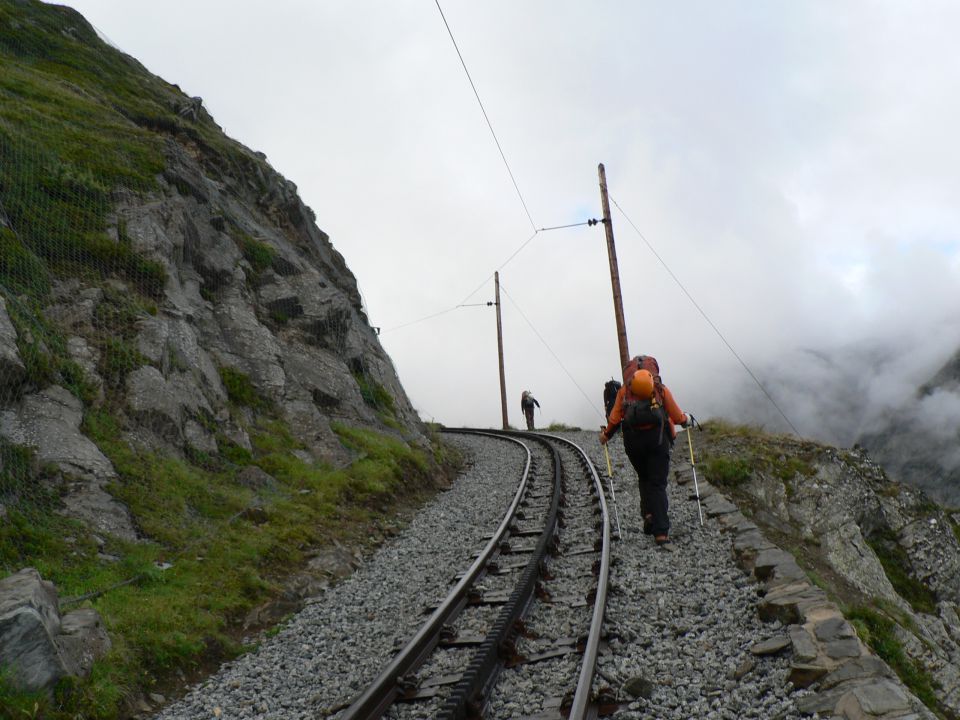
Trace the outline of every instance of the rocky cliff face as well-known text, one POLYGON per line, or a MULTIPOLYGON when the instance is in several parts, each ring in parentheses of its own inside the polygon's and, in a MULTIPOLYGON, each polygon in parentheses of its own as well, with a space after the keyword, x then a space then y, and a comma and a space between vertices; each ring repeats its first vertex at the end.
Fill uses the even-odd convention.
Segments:
POLYGON ((364 426, 414 442, 423 441, 419 420, 363 311, 356 280, 291 183, 272 170, 265 157, 226 138, 196 98, 189 98, 101 41, 81 16, 66 8, 10 1, 0 3, 0 45, 5 67, 0 87, 0 149, 3 155, 0 202, 0 436, 6 447, 31 449, 41 463, 56 465, 70 480, 67 509, 106 532, 135 538, 135 527, 103 489, 117 477, 111 463, 80 426, 90 408, 111 414, 129 445, 188 458, 217 457, 227 449, 251 450, 249 427, 266 409, 290 429, 306 458, 338 466, 351 459, 330 423, 364 426))
POLYGON ((705 476, 731 493, 741 507, 778 544, 792 552, 812 577, 843 606, 848 617, 859 619, 861 630, 899 658, 899 672, 910 676, 918 684, 911 689, 928 696, 947 717, 960 717, 960 516, 937 505, 923 491, 893 480, 861 450, 843 451, 809 442, 753 434, 720 426, 703 438, 705 476))

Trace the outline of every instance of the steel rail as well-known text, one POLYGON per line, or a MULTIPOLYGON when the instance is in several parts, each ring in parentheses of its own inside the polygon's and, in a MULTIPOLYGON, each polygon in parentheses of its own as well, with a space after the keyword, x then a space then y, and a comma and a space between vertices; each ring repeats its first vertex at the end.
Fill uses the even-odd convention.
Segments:
POLYGON ((475 561, 446 598, 409 642, 404 646, 361 695, 356 698, 340 717, 340 720, 373 720, 380 717, 394 701, 399 693, 396 680, 417 668, 438 643, 440 631, 445 623, 459 612, 466 603, 468 591, 485 567, 507 533, 526 490, 531 463, 531 452, 521 441, 504 435, 487 432, 470 431, 470 434, 483 435, 509 440, 523 447, 527 455, 521 482, 504 518, 494 534, 475 561))
POLYGON ((583 720, 588 717, 590 699, 601 637, 608 590, 610 559, 610 519, 602 483, 596 470, 585 451, 573 442, 565 438, 553 435, 546 436, 572 446, 580 455, 593 479, 601 509, 602 521, 602 544, 600 568, 598 576, 596 597, 587 641, 584 652, 577 686, 567 720, 583 720))
POLYGON ((437 720, 463 720, 481 715, 484 699, 502 667, 504 649, 516 634, 517 623, 524 615, 535 593, 548 550, 554 543, 558 528, 560 501, 563 490, 563 475, 561 458, 556 447, 537 435, 518 433, 511 431, 497 431, 498 436, 517 435, 540 442, 551 452, 554 460, 553 490, 549 510, 535 548, 508 600, 497 617, 491 630, 471 660, 469 666, 436 716, 437 720))

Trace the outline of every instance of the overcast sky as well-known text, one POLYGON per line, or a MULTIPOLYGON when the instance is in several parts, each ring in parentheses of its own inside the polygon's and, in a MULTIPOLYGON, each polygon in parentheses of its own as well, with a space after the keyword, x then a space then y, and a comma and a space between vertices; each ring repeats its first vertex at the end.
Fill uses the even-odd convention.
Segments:
POLYGON ((203 103, 230 136, 267 155, 272 166, 292 181, 356 276, 371 317, 415 407, 423 417, 450 425, 499 426, 500 418, 495 315, 492 307, 452 307, 493 300, 493 271, 500 269, 508 403, 511 423, 520 426, 519 396, 530 388, 543 406, 537 422, 599 427, 602 383, 620 372, 603 227, 533 231, 601 216, 596 165, 605 163, 611 196, 640 232, 614 207, 613 216, 631 354, 653 354, 681 406, 700 417, 767 418, 773 430, 786 427, 690 297, 760 379, 802 434, 849 442, 848 432, 931 376, 960 345, 960 55, 955 48, 960 6, 953 1, 585 2, 534 0, 444 0, 440 2, 530 214, 518 197, 434 0, 405 1, 74 0, 71 4, 114 44, 203 103), (825 428, 818 392, 837 404, 836 378, 853 392, 871 394, 825 428), (689 298, 651 251, 650 245, 685 288, 689 298))

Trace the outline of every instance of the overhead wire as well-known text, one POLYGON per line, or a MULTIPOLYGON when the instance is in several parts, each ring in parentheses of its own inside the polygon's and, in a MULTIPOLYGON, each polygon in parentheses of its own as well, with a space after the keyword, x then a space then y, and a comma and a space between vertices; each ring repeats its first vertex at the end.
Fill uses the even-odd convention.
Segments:
MULTIPOLYGON (((551 227, 537 228, 492 124, 448 21, 440 5, 439 0, 435 0, 436 6, 460 61, 496 146, 526 215, 534 232, 510 257, 500 265, 495 272, 499 272, 523 250, 540 232, 596 224, 594 220, 585 222, 551 227)), ((670 276, 752 379, 793 432, 799 437, 800 433, 755 374, 728 341, 639 229, 611 195, 610 200, 644 242, 670 276)), ((540 340, 557 361, 587 400, 593 406, 589 398, 544 339, 512 298, 506 291, 501 282, 501 288, 540 340)), ((461 307, 468 307, 464 304, 483 287, 495 274, 491 273, 470 293, 456 306, 412 322, 391 328, 385 332, 399 329, 443 315, 461 307)))
POLYGON ((439 12, 462 65, 481 110, 501 157, 532 228, 536 231, 536 226, 514 176, 498 138, 473 80, 448 22, 439 3, 439 0, 435 0, 439 12))
MULTIPOLYGON (((531 214, 498 138, 488 114, 467 66, 465 60, 440 4, 439 0, 435 0, 438 11, 457 54, 496 146, 529 222, 534 231, 532 235, 524 242, 497 268, 496 272, 502 269, 532 241, 540 231, 536 227, 531 214)), ((468 294, 455 306, 410 322, 385 329, 381 332, 387 333, 414 325, 443 315, 464 306, 467 301, 472 297, 495 275, 492 271, 477 287, 468 294)))
POLYGON ((600 416, 605 419, 604 412, 599 409, 585 392, 554 351, 509 293, 501 281, 500 289, 537 337, 550 353, 564 372, 577 388, 587 401, 592 408, 597 411, 600 416))
POLYGON ((692 304, 744 369, 797 437, 803 437, 783 410, 750 368, 702 308, 636 225, 611 195, 610 200, 634 230, 692 304))
POLYGON ((421 319, 383 330, 384 333, 404 328, 439 316, 457 308, 466 306, 465 303, 487 284, 494 277, 494 273, 502 270, 534 240, 539 233, 556 230, 589 225, 596 225, 600 221, 589 220, 584 222, 548 227, 539 228, 528 238, 492 272, 483 279, 480 284, 464 297, 456 306, 421 319))
POLYGON ((554 230, 563 229, 588 225, 591 226, 598 224, 599 220, 593 219, 579 223, 575 223, 556 226, 539 228, 538 232, 550 231, 554 230))
POLYGON ((458 305, 409 322, 396 326, 390 328, 386 328, 381 331, 381 335, 387 333, 414 325, 415 325, 451 312, 461 307, 458 305))
POLYGON ((597 224, 596 219, 584 222, 550 227, 537 228, 492 124, 449 23, 440 5, 439 0, 435 0, 438 11, 457 54, 496 146, 526 215, 534 232, 498 267, 481 281, 479 285, 469 293, 455 306, 446 310, 406 323, 383 330, 383 334, 404 328, 438 317, 461 307, 493 278, 495 272, 499 272, 517 256, 541 232, 586 225, 597 224))

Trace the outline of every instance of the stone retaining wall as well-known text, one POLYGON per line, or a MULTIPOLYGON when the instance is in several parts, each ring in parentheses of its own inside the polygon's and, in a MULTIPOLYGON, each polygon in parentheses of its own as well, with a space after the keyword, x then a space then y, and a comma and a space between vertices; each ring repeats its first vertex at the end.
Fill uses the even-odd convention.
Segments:
POLYGON ((799 703, 804 711, 824 718, 854 720, 937 720, 927 707, 905 687, 890 667, 859 640, 855 630, 835 603, 831 602, 824 591, 811 583, 792 555, 770 542, 755 524, 745 517, 733 503, 708 482, 702 482, 699 488, 704 514, 718 522, 723 530, 733 535, 733 551, 737 562, 744 571, 752 573, 760 584, 761 602, 757 611, 763 621, 780 621, 788 631, 778 650, 789 645, 792 656, 790 679, 794 686, 814 690, 799 703))

